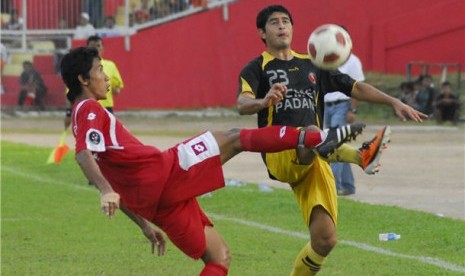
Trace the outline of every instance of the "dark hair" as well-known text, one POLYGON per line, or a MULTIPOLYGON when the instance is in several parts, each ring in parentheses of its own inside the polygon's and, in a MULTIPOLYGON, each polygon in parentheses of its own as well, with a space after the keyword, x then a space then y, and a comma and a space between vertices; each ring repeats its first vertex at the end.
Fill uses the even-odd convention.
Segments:
POLYGON ((421 77, 423 77, 422 80, 427 79, 432 79, 432 76, 429 74, 425 74, 421 77))
POLYGON ((96 35, 91 35, 93 36, 89 36, 87 40, 87 46, 88 46, 90 42, 98 41, 102 41, 103 42, 102 38, 100 36, 96 35))
POLYGON ((28 60, 24 61, 23 61, 22 65, 24 66, 27 65, 31 65, 32 66, 33 65, 31 61, 26 61, 28 60))
POLYGON ((284 7, 280 5, 271 5, 261 10, 258 14, 256 20, 256 27, 264 30, 266 23, 271 15, 275 12, 279 12, 284 13, 288 15, 292 25, 293 25, 293 20, 291 15, 289 11, 284 7))
POLYGON ((407 82, 402 82, 400 86, 401 89, 405 89, 404 88, 410 91, 413 91, 414 89, 414 83, 410 81, 405 81, 407 82))
MULTIPOLYGON (((287 14, 289 18, 292 25, 293 25, 293 20, 291 15, 289 11, 284 7, 280 5, 271 5, 261 10, 257 15, 256 21, 256 25, 257 29, 261 29, 265 32, 265 26, 270 16, 275 12, 279 12, 287 14)), ((263 43, 264 42, 266 40, 262 39, 263 43)))
POLYGON ((64 82, 69 90, 66 96, 71 103, 74 103, 76 97, 82 93, 82 89, 81 84, 78 78, 79 74, 85 79, 89 79, 90 75, 89 73, 92 67, 93 62, 95 58, 100 59, 99 54, 97 49, 93 47, 81 47, 73 49, 68 53, 64 56, 61 63, 61 75, 64 82))
POLYGON ((442 82, 441 87, 448 86, 452 86, 451 82, 447 81, 443 81, 445 82, 442 82))

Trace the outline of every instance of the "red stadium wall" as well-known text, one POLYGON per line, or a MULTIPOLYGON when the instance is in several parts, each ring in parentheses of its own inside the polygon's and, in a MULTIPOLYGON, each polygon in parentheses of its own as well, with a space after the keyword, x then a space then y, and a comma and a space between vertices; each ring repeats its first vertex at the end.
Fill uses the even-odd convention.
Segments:
MULTIPOLYGON (((116 101, 116 110, 155 108, 191 108, 211 106, 234 106, 239 72, 245 63, 259 54, 264 50, 264 46, 258 36, 255 26, 255 16, 262 7, 277 2, 261 0, 247 0, 229 4, 229 21, 223 21, 222 8, 205 12, 141 32, 131 38, 131 52, 125 52, 122 38, 110 39, 105 42, 106 57, 115 60, 120 69, 126 85, 121 96, 116 101)), ((370 1, 358 0, 347 1, 327 0, 314 0, 310 1, 290 0, 284 3, 292 13, 295 21, 294 50, 305 51, 307 38, 312 29, 321 24, 330 22, 345 25, 349 30, 354 42, 354 52, 361 57, 365 70, 392 73, 405 73, 406 64, 410 61, 461 63, 465 68, 465 0, 424 0, 420 2, 413 0, 374 0, 370 1)))

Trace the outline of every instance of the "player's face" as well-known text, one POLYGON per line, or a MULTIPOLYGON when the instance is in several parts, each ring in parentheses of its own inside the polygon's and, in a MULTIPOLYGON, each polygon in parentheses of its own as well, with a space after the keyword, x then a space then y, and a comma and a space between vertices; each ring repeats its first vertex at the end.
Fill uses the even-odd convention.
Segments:
POLYGON ((106 94, 109 89, 110 85, 109 84, 109 79, 107 75, 103 72, 103 67, 99 59, 95 57, 92 67, 90 71, 90 77, 88 85, 88 88, 91 92, 95 99, 99 100, 102 99, 106 99, 106 94))
POLYGON ((279 50, 289 48, 292 41, 293 27, 290 19, 288 15, 284 13, 279 12, 275 12, 269 17, 267 22, 265 26, 265 32, 261 32, 262 38, 266 40, 267 47, 279 50))

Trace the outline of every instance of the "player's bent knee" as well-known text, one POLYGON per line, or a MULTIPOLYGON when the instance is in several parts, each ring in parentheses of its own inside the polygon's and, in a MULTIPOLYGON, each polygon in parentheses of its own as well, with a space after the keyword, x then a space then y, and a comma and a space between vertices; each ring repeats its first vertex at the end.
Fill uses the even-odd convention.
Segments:
POLYGON ((321 237, 312 237, 312 246, 315 251, 322 256, 327 256, 335 246, 337 242, 337 238, 334 234, 333 236, 321 237))

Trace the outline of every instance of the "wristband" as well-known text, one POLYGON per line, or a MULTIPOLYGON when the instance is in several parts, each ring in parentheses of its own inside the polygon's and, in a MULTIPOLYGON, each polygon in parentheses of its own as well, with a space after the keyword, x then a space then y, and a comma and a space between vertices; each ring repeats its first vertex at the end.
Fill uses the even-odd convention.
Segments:
POLYGON ((70 108, 66 108, 65 113, 66 117, 71 117, 72 111, 72 109, 70 108))

